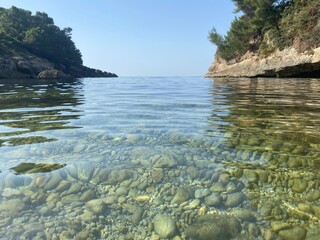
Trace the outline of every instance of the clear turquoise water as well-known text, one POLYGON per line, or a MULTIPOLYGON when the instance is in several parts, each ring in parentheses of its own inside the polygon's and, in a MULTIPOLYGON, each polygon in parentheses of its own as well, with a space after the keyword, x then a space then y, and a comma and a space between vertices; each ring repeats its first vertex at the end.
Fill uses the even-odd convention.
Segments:
POLYGON ((0 80, 0 235, 4 239, 154 239, 161 235, 154 226, 155 216, 160 213, 171 217, 176 225, 174 236, 184 239, 190 237, 187 232, 200 215, 209 214, 234 216, 241 222, 241 230, 236 239, 287 239, 286 230, 293 232, 301 239, 312 239, 319 236, 320 200, 319 178, 320 154, 320 81, 316 79, 207 79, 200 77, 146 77, 145 78, 81 79, 69 81, 0 80), (177 200, 180 190, 188 188, 189 194, 184 191, 182 199, 177 200), (142 212, 136 221, 132 220, 138 211, 142 212))

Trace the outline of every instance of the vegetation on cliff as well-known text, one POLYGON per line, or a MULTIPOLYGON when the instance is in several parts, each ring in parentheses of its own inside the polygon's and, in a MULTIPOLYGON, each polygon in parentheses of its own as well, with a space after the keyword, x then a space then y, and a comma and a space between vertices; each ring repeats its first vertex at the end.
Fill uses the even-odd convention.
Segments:
POLYGON ((244 55, 247 51, 256 52, 262 55, 267 55, 273 52, 277 49, 281 50, 287 47, 291 46, 295 47, 298 51, 305 51, 320 46, 320 4, 319 0, 232 0, 235 4, 236 8, 235 12, 239 12, 243 14, 234 20, 226 36, 219 35, 214 27, 209 33, 209 40, 218 47, 217 56, 226 60, 237 59, 244 55))
POLYGON ((76 47, 71 37, 72 31, 69 27, 62 29, 55 25, 53 19, 49 17, 46 13, 40 12, 33 14, 29 11, 15 7, 11 7, 10 9, 0 8, 0 78, 59 78, 82 77, 117 77, 115 74, 94 69, 83 66, 82 56, 80 51, 76 47))
POLYGON ((41 57, 45 58, 56 64, 62 64, 68 67, 72 65, 82 65, 82 57, 80 52, 76 47, 74 43, 71 39, 72 28, 67 28, 61 29, 55 25, 53 19, 49 17, 46 13, 38 12, 34 15, 29 11, 13 7, 9 9, 0 8, 0 48, 1 52, 26 50, 41 57))

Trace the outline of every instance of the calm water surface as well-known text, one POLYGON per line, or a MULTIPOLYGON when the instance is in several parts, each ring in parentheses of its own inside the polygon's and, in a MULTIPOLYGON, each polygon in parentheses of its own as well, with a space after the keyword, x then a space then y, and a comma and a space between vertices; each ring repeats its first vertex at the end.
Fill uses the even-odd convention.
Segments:
POLYGON ((200 239, 307 239, 320 239, 320 79, 216 79, 168 77, 160 78, 79 79, 67 81, 0 80, 0 239, 200 239))

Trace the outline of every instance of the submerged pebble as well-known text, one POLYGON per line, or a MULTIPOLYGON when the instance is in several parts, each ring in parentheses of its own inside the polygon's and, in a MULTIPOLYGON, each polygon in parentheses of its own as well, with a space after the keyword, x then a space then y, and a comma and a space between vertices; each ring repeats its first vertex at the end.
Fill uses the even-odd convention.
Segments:
POLYGON ((153 223, 155 232, 161 237, 164 238, 170 238, 174 237, 177 231, 176 223, 175 222, 173 218, 167 215, 159 214, 155 216, 153 223))
POLYGON ((195 223, 189 226, 186 231, 186 237, 190 239, 207 240, 209 239, 214 240, 229 240, 237 237, 241 230, 241 225, 239 221, 235 217, 223 215, 205 215, 198 218, 195 223))
MULTIPOLYGON (((140 113, 139 102, 132 110, 127 108, 126 97, 116 104, 126 110, 117 113, 104 111, 100 118, 92 119, 92 127, 67 131, 40 131, 45 134, 49 133, 56 136, 58 141, 50 142, 35 138, 20 142, 29 143, 13 147, 1 146, 3 160, 0 175, 0 236, 9 239, 128 239, 220 239, 262 239, 266 240, 283 239, 300 239, 311 240, 319 238, 320 198, 318 166, 320 154, 317 134, 310 135, 313 119, 299 129, 297 117, 291 105, 281 109, 280 115, 272 106, 273 102, 280 103, 283 99, 277 97, 258 99, 259 104, 251 108, 255 101, 253 92, 266 91, 273 85, 268 82, 260 89, 250 84, 250 98, 241 93, 249 90, 238 82, 229 89, 240 90, 241 94, 219 98, 219 110, 205 109, 206 105, 189 104, 186 100, 175 104, 175 111, 168 113, 172 99, 160 99, 168 103, 151 106, 161 111, 161 115, 149 114, 152 101, 144 105, 144 111, 140 113), (199 110, 206 113, 201 130, 205 130, 208 120, 212 129, 204 134, 193 124, 198 124, 194 117, 199 110), (187 106, 188 121, 179 122, 176 114, 183 114, 180 110, 187 106), (165 121, 164 127, 153 125, 155 116, 159 122, 165 121), (223 102, 232 102, 232 107, 225 112, 223 102), (267 110, 258 106, 268 103, 267 110)), ((81 112, 78 120, 69 122, 70 114, 53 116, 52 112, 46 112, 44 117, 62 119, 66 116, 70 125, 86 121, 81 112)), ((227 83, 216 79, 213 84, 215 90, 221 91, 227 83)), ((287 93, 292 97, 288 103, 293 104, 297 89, 292 89, 287 93)), ((306 100, 303 107, 314 108, 317 103, 306 100)), ((81 95, 81 86, 73 96, 81 95)), ((312 116, 319 111, 315 107, 312 116)), ((3 117, 10 113, 1 112, 3 117)), ((20 140, 12 140, 15 145, 20 140)), ((28 113, 20 118, 28 117, 28 113)))

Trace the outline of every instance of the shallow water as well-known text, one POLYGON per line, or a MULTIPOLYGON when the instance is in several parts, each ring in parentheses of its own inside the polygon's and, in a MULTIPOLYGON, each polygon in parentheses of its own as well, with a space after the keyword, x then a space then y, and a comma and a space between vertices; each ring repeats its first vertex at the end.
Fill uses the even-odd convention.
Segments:
POLYGON ((81 79, 69 81, 0 80, 0 239, 174 239, 269 239, 319 239, 320 197, 320 81, 316 79, 205 79, 201 77, 169 77, 157 78, 81 79), (200 227, 210 225, 207 232, 200 227))

